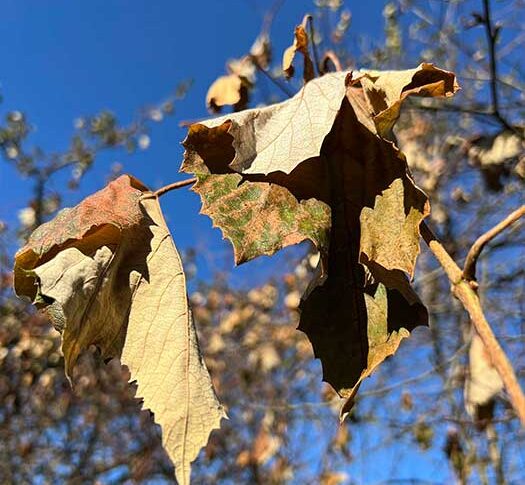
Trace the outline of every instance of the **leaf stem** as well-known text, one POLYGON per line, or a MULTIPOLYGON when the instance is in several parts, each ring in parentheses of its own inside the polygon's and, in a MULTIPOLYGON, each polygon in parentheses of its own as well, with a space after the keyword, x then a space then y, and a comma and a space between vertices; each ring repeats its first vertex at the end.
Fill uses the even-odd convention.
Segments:
POLYGON ((198 178, 194 177, 189 179, 172 183, 162 187, 155 191, 153 194, 155 197, 159 197, 173 190, 194 184, 196 181, 197 183, 197 179, 198 178))
POLYGON ((318 76, 322 75, 322 70, 319 60, 319 56, 315 42, 315 31, 313 17, 311 14, 305 14, 303 21, 303 25, 304 27, 308 26, 311 45, 312 47, 313 58, 314 64, 316 68, 318 76))
POLYGON ((451 284, 452 293, 456 296, 470 316, 471 322, 482 340, 493 365, 499 373, 509 397, 510 402, 522 424, 525 428, 525 397, 510 361, 499 344, 483 312, 478 294, 473 287, 470 281, 465 279, 462 271, 424 221, 421 225, 421 235, 447 275, 451 284))
POLYGON ((327 72, 326 68, 327 62, 327 61, 331 61, 335 68, 336 72, 340 72, 343 70, 339 59, 335 52, 332 50, 327 50, 325 54, 324 53, 324 58, 322 64, 323 69, 323 73, 327 72))
POLYGON ((471 247, 466 258, 463 271, 463 278, 468 281, 472 281, 476 279, 475 275, 476 271, 476 265, 478 258, 486 244, 508 227, 525 215, 525 204, 520 207, 495 226, 478 238, 471 247))
POLYGON ((252 60, 256 68, 263 74, 278 88, 289 98, 293 97, 293 93, 284 85, 276 78, 269 72, 261 66, 257 60, 252 55, 252 60))

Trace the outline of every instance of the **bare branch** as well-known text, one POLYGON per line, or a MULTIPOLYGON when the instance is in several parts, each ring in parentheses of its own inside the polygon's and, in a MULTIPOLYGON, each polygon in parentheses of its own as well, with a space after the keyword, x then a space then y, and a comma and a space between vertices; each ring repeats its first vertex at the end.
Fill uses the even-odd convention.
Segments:
POLYGON ((502 221, 478 238, 471 247, 466 258, 463 271, 463 278, 468 281, 472 281, 476 279, 475 275, 476 271, 476 264, 481 252, 487 243, 508 227, 525 215, 525 204, 513 212, 502 221))
POLYGON ((504 118, 500 111, 498 88, 498 75, 496 51, 496 45, 499 34, 499 28, 493 26, 491 17, 490 0, 483 0, 483 9, 484 13, 483 18, 483 22, 485 26, 489 55, 490 84, 492 104, 492 109, 494 117, 500 122, 503 127, 513 132, 517 130, 504 118))
POLYGON ((452 258, 424 221, 421 225, 421 235, 436 258, 445 271, 451 284, 452 293, 456 296, 470 316, 471 322, 484 343, 487 353, 503 382, 511 403, 523 427, 525 427, 525 397, 510 361, 499 344, 483 312, 479 297, 469 281, 464 279, 462 271, 452 258))
POLYGON ((185 180, 176 182, 162 187, 153 193, 154 196, 159 197, 164 194, 173 190, 194 184, 194 183, 198 181, 196 177, 185 180))

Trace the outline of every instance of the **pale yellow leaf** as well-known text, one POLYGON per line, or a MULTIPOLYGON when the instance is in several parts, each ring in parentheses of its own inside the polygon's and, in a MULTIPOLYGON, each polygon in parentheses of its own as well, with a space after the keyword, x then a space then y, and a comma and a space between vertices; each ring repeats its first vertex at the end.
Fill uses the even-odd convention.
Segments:
POLYGON ((39 295, 54 300, 50 314, 58 317, 63 328, 63 349, 67 372, 70 372, 80 352, 93 344, 99 347, 104 357, 120 357, 123 364, 128 366, 133 381, 137 381, 137 397, 143 398, 143 406, 153 412, 157 423, 161 426, 163 445, 175 465, 179 484, 189 484, 191 463, 208 440, 209 433, 218 426, 225 414, 213 391, 209 375, 199 351, 194 324, 187 302, 185 278, 179 256, 162 216, 157 199, 147 194, 139 201, 145 215, 142 223, 123 231, 119 241, 83 252, 76 247, 69 247, 59 252, 55 257, 34 269, 39 285, 39 295))

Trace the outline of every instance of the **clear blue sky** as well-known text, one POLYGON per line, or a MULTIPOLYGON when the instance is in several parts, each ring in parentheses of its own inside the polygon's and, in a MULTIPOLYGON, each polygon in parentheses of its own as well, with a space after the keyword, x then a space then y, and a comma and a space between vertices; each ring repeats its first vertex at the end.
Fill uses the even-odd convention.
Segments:
MULTIPOLYGON (((110 109, 124 123, 129 122, 140 107, 160 101, 172 92, 180 81, 191 78, 195 81, 187 97, 176 105, 175 116, 153 127, 151 148, 132 156, 114 152, 101 156, 95 168, 85 177, 79 190, 65 193, 65 205, 75 205, 81 198, 103 186, 110 164, 115 161, 123 162, 126 172, 133 174, 153 189, 182 177, 178 172, 182 154, 181 143, 186 131, 178 127, 179 121, 207 117, 204 101, 207 88, 215 78, 223 73, 226 60, 247 52, 260 28, 264 13, 271 2, 252 0, 203 0, 199 1, 151 0, 97 0, 83 1, 61 0, 3 0, 0 12, 0 83, 4 101, 0 106, 0 114, 16 109, 25 113, 36 129, 30 139, 47 151, 62 151, 68 146, 76 117, 110 109)), ((164 196, 162 203, 178 246, 184 249, 195 245, 219 251, 232 267, 232 252, 221 240, 220 230, 212 229, 209 218, 197 215, 201 204, 196 195, 185 189, 164 196)), ((15 222, 17 211, 26 205, 30 195, 28 182, 23 180, 3 162, 0 166, 0 220, 15 222)), ((312 0, 287 0, 274 23, 272 35, 276 58, 291 41, 293 28, 313 6, 312 0)), ((352 32, 373 35, 383 27, 382 9, 384 2, 377 0, 365 2, 355 0, 345 2, 353 15, 352 32)), ((387 451, 366 465, 366 470, 353 470, 368 483, 387 477, 395 460, 395 450, 387 451)), ((264 258, 237 269, 236 274, 242 279, 254 274, 264 279, 272 269, 264 258)), ((421 455, 418 467, 430 466, 429 455, 421 455)), ((398 476, 415 472, 413 467, 397 470, 398 476)), ((447 476, 430 468, 428 472, 439 480, 447 476)))

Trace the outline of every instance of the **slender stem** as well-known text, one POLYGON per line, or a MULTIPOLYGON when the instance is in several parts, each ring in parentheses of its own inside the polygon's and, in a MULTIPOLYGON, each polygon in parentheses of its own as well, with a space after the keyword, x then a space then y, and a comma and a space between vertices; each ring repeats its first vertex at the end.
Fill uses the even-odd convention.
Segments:
POLYGON ((525 397, 513 368, 505 353, 499 344, 483 312, 478 294, 472 287, 469 281, 463 279, 463 273, 424 221, 421 226, 421 235, 436 258, 445 271, 451 284, 452 292, 458 299, 469 314, 472 324, 484 343, 486 351, 490 358, 493 365, 498 372, 503 382, 511 403, 523 427, 525 427, 525 397))
POLYGON ((475 280, 476 264, 481 252, 487 243, 508 227, 517 221, 523 216, 525 215, 525 204, 509 215, 502 221, 478 238, 471 247, 466 258, 463 271, 463 278, 469 281, 475 280))
POLYGON ((329 50, 324 54, 323 65, 323 74, 325 71, 325 67, 327 67, 327 60, 331 61, 335 68, 336 72, 340 72, 343 70, 340 61, 338 57, 333 50, 329 50))
POLYGON ((302 22, 308 24, 310 39, 312 47, 313 56, 314 64, 316 68, 318 75, 322 74, 321 66, 319 60, 319 56, 315 42, 315 32, 313 20, 313 16, 311 14, 307 14, 302 22))
POLYGON ((483 22, 485 27, 489 56, 490 85, 492 104, 492 111, 494 116, 501 124, 505 128, 516 133, 517 131, 503 116, 500 111, 498 87, 498 74, 496 52, 496 46, 498 35, 498 29, 493 26, 491 17, 490 0, 483 0, 483 13, 484 11, 483 22))
POLYGON ((262 73, 289 98, 293 96, 293 93, 284 85, 277 79, 273 76, 257 62, 257 60, 252 55, 252 60, 257 69, 262 73))
POLYGON ((154 196, 159 197, 170 191, 190 185, 195 184, 193 183, 197 182, 197 178, 195 177, 189 179, 172 183, 162 187, 153 193, 154 196))

